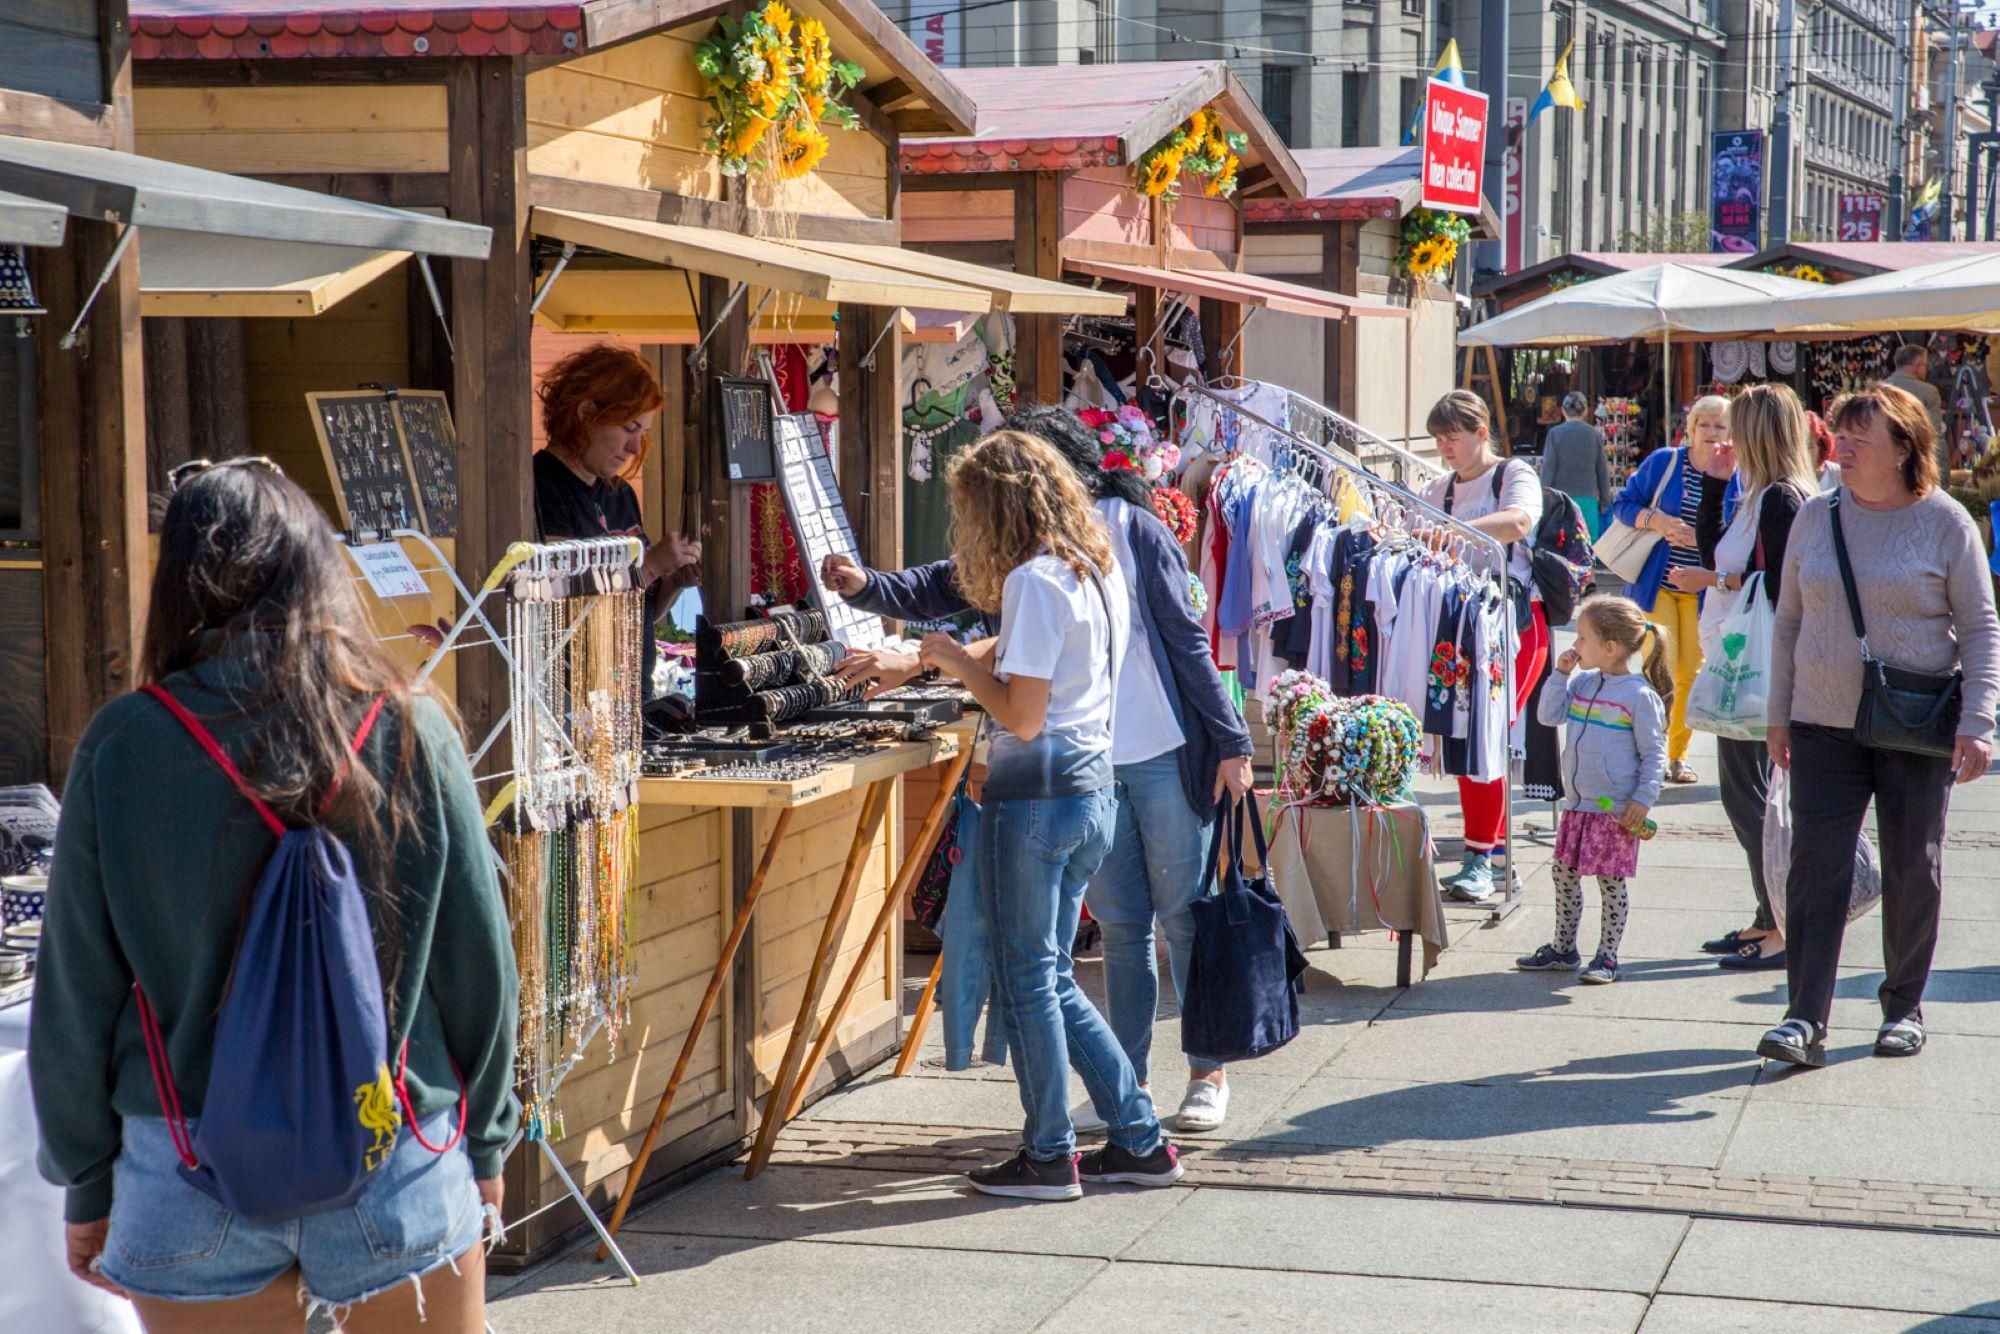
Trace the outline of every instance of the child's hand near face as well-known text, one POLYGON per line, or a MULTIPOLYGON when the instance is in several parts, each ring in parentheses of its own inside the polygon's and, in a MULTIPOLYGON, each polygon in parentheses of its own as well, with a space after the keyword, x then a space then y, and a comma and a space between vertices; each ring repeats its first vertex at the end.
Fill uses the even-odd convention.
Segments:
POLYGON ((1577 649, 1573 647, 1564 651, 1559 657, 1556 664, 1556 670, 1565 675, 1573 673, 1581 663, 1581 658, 1577 649))

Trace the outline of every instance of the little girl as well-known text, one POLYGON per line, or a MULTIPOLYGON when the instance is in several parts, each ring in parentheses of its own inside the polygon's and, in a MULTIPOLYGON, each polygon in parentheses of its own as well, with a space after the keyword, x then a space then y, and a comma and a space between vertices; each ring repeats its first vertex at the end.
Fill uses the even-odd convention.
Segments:
POLYGON ((1661 633, 1634 602, 1618 595, 1588 598, 1577 613, 1576 645, 1561 655, 1538 701, 1538 716, 1550 728, 1568 720, 1563 767, 1565 793, 1553 866, 1557 903, 1556 941, 1516 960, 1518 969, 1532 971, 1576 969, 1581 961, 1575 945, 1583 907, 1581 878, 1596 875, 1602 892, 1602 932, 1598 952, 1580 978, 1586 983, 1605 984, 1619 980, 1618 950, 1628 910, 1627 879, 1636 873, 1641 830, 1660 790, 1666 767, 1665 720, 1673 686, 1661 633), (1643 677, 1632 674, 1630 659, 1643 653, 1643 677))

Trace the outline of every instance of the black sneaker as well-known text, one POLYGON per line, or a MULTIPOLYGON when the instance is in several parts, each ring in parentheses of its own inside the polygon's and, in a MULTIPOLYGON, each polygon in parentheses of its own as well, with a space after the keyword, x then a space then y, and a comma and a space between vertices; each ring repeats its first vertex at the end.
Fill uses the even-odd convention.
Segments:
POLYGON ((966 1178, 974 1189, 987 1195, 1044 1201, 1080 1200, 1082 1193, 1075 1156, 1052 1161, 1035 1160, 1024 1149, 1005 1162, 972 1170, 966 1178))
POLYGON ((1755 1049, 1760 1057, 1807 1068, 1819 1068, 1825 1065, 1824 1031, 1809 1021, 1793 1017, 1767 1033, 1755 1049))
POLYGON ((1183 1175, 1176 1148, 1164 1138, 1149 1155, 1141 1156, 1114 1145, 1082 1154, 1079 1163, 1082 1180, 1094 1182, 1129 1184, 1148 1187, 1165 1187, 1176 1183, 1183 1175))
POLYGON ((1533 953, 1516 959, 1516 968, 1523 971, 1542 971, 1575 970, 1581 966, 1580 954, 1573 949, 1565 953, 1558 951, 1552 944, 1544 944, 1533 953))

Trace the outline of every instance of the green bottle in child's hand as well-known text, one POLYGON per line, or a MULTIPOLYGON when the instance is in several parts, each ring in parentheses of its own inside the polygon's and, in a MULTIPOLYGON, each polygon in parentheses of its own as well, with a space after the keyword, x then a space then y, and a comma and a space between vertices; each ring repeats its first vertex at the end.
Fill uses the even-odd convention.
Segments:
MULTIPOLYGON (((1637 836, 1643 841, 1652 839, 1658 832, 1657 822, 1649 817, 1644 819, 1637 836)), ((1611 797, 1601 797, 1596 801, 1600 811, 1607 813, 1615 813, 1619 805, 1611 797)))

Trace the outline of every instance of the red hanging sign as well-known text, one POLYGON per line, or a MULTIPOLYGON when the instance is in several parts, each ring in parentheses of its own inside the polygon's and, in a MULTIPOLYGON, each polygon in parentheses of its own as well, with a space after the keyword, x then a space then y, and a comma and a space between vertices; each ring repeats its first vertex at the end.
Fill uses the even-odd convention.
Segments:
POLYGON ((1883 222, 1887 199, 1881 194, 1844 194, 1839 197, 1839 210, 1837 239, 1841 241, 1873 242, 1883 240, 1883 222))
POLYGON ((1426 104, 1423 110, 1422 205, 1433 209, 1474 214, 1479 211, 1489 111, 1487 94, 1434 79, 1428 83, 1426 104))

